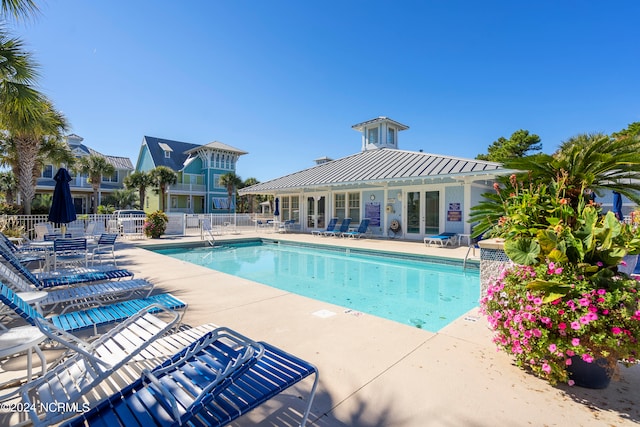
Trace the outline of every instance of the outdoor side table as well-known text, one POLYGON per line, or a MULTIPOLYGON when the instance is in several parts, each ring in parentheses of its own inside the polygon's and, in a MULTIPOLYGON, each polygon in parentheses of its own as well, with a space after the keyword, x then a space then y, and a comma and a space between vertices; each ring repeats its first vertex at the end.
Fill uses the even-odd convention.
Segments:
MULTIPOLYGON (((0 331, 0 358, 22 353, 27 351, 27 381, 31 381, 32 377, 32 350, 37 353, 41 362, 41 374, 46 374, 47 365, 45 357, 38 345, 45 340, 46 336, 35 326, 20 326, 0 331)), ((11 382, 17 380, 15 379, 8 381, 11 382)), ((9 384, 6 381, 3 385, 9 384)))

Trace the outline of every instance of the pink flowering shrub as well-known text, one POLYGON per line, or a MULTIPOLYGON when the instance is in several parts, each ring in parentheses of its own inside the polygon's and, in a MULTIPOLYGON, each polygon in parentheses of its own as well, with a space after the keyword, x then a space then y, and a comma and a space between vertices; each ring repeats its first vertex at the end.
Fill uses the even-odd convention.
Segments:
POLYGON ((480 303, 482 312, 486 315, 491 327, 495 332, 494 341, 499 347, 514 356, 518 366, 528 369, 551 383, 566 382, 572 385, 566 367, 572 364, 572 356, 577 356, 589 363, 601 358, 606 359, 608 369, 612 372, 617 369, 617 362, 634 363, 639 356, 640 322, 640 296, 638 292, 639 283, 623 274, 614 273, 604 265, 597 266, 597 272, 591 265, 561 264, 547 261, 534 266, 518 265, 507 268, 489 287, 480 303), (608 280, 593 280, 598 277, 608 277, 608 280))
POLYGON ((159 238, 165 232, 168 221, 167 215, 163 211, 158 210, 158 211, 148 214, 143 227, 143 231, 145 236, 153 238, 159 238))

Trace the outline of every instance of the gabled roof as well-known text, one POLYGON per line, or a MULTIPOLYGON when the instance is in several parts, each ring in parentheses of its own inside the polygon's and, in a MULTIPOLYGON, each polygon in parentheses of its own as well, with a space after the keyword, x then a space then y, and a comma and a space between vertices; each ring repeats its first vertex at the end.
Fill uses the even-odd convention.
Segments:
POLYGON ((188 150, 189 154, 196 151, 200 148, 206 148, 220 151, 224 151, 234 153, 238 155, 243 155, 248 153, 231 146, 218 141, 214 141, 207 144, 188 150))
POLYGON ((130 159, 126 157, 105 155, 83 145, 79 145, 84 149, 86 149, 89 155, 95 155, 100 156, 105 158, 107 162, 114 166, 118 170, 134 170, 133 164, 130 159))
POLYGON ((199 150, 206 149, 233 153, 237 155, 242 155, 247 153, 229 145, 216 141, 203 145, 189 143, 170 140, 153 137, 144 136, 144 140, 152 157, 155 166, 166 166, 176 171, 182 170, 188 163, 187 161, 191 155, 195 154, 199 150), (165 157, 165 151, 170 151, 170 157, 165 157))
POLYGON ((481 175, 496 175, 505 170, 498 163, 418 152, 384 148, 377 150, 369 150, 328 162, 272 180, 241 189, 239 193, 267 194, 288 189, 322 187, 345 184, 361 184, 408 180, 423 178, 476 176, 481 175))
POLYGON ((148 148, 150 154, 156 167, 161 166, 165 166, 170 168, 175 171, 183 170, 185 161, 189 156, 187 152, 200 146, 196 144, 170 140, 147 136, 144 136, 144 140, 148 148), (169 158, 166 158, 164 153, 167 146, 172 150, 169 158))

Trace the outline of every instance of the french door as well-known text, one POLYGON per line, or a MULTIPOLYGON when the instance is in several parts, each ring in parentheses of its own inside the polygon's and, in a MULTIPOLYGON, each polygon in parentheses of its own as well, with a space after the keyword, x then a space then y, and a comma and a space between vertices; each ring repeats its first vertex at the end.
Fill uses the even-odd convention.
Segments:
POLYGON ((307 199, 307 229, 325 229, 325 208, 326 200, 325 196, 308 196, 307 199))
POLYGON ((440 212, 439 191, 416 191, 406 193, 406 213, 405 218, 406 224, 405 226, 407 235, 417 238, 421 236, 431 235, 439 233, 440 221, 440 212))

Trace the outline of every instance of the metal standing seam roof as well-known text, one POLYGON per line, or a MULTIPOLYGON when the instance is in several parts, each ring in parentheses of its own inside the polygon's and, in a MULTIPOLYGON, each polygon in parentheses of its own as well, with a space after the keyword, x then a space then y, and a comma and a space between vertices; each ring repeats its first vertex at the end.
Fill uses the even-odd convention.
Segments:
POLYGON ((87 150, 90 155, 100 156, 104 158, 109 163, 114 166, 118 170, 134 170, 133 164, 129 158, 125 157, 105 155, 85 146, 82 146, 87 150))
POLYGON ((498 163, 402 150, 384 148, 377 150, 367 150, 339 159, 331 161, 278 178, 238 190, 240 194, 273 192, 279 190, 344 184, 373 182, 435 177, 474 175, 503 170, 502 165, 498 163))

